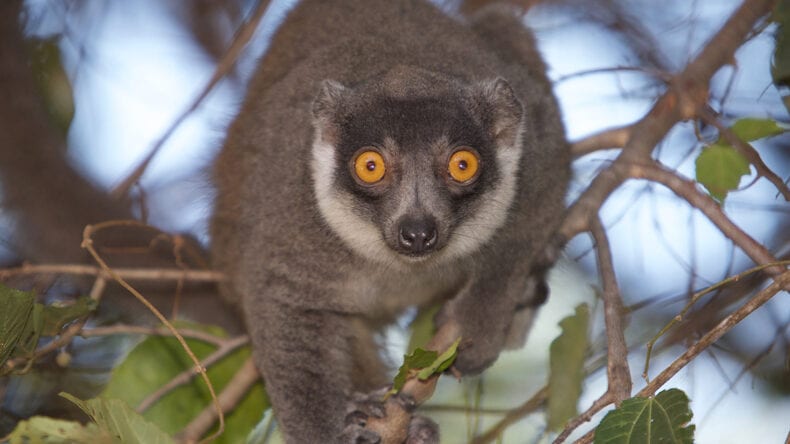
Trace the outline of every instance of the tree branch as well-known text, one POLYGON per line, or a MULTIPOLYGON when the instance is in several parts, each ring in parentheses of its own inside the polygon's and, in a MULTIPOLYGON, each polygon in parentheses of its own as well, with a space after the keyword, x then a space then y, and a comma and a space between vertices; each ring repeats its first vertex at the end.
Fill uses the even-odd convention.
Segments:
MULTIPOLYGON (((635 395, 642 397, 652 396, 660 388, 698 355, 718 340, 746 317, 760 307, 790 284, 790 271, 786 271, 774 278, 774 282, 757 294, 737 310, 726 317, 700 339, 686 350, 683 354, 674 361, 635 395)), ((594 430, 589 432, 575 443, 591 443, 594 435, 594 430)))
MULTIPOLYGON (((191 270, 171 268, 113 268, 115 274, 125 279, 134 280, 151 280, 155 281, 172 280, 184 280, 198 282, 220 282, 225 278, 221 272, 210 270, 191 270)), ((0 279, 6 279, 13 276, 35 274, 62 274, 110 277, 106 271, 97 266, 78 264, 25 264, 20 267, 4 269, 0 269, 0 279)))
MULTIPOLYGON (((116 335, 129 335, 138 334, 152 336, 173 336, 169 329, 162 327, 150 327, 134 325, 116 324, 111 326, 101 327, 97 327, 81 330, 79 334, 82 337, 92 337, 116 335)), ((237 339, 238 338, 223 338, 204 331, 180 328, 176 330, 184 337, 197 340, 221 347, 237 339)))
POLYGON ((631 136, 632 125, 625 126, 608 129, 586 137, 571 144, 571 153, 574 159, 593 152, 605 149, 618 148, 624 148, 631 136))
POLYGON ((498 422, 482 435, 473 439, 470 444, 483 444, 495 441, 509 426, 517 422, 529 414, 544 406, 548 398, 549 394, 548 386, 544 386, 523 404, 510 411, 498 422))
POLYGON ((604 202, 619 185, 628 178, 625 170, 621 168, 622 164, 643 162, 649 159, 654 148, 665 136, 672 127, 681 120, 693 118, 698 108, 706 102, 708 97, 708 85, 711 78, 718 69, 734 60, 734 53, 760 19, 770 13, 775 3, 775 0, 745 0, 707 44, 700 53, 684 70, 672 80, 669 90, 660 98, 646 116, 632 126, 630 137, 623 150, 611 166, 601 172, 582 195, 568 210, 564 221, 559 230, 559 234, 565 239, 569 239, 580 233, 589 229, 591 222, 604 202))
POLYGON ((592 223, 592 233, 597 246, 598 264, 603 285, 604 312, 607 341, 607 369, 608 391, 612 393, 615 403, 619 404, 623 400, 630 397, 632 385, 629 367, 627 359, 628 351, 624 334, 623 315, 624 311, 613 263, 609 242, 604 227, 597 217, 592 223))
POLYGON ((583 413, 570 421, 554 441, 555 444, 563 443, 571 433, 583 423, 589 421, 594 414, 613 403, 617 405, 631 396, 632 382, 627 358, 628 350, 625 339, 622 318, 624 312, 613 264, 610 246, 605 230, 599 218, 592 220, 591 232, 595 240, 599 272, 603 286, 604 313, 606 329, 607 345, 607 391, 583 413))
MULTIPOLYGON (((729 219, 717 202, 708 195, 698 190, 696 182, 683 178, 673 171, 668 169, 657 162, 652 160, 647 163, 629 165, 628 169, 630 177, 647 179, 664 185, 703 213, 723 234, 734 242, 739 247, 757 264, 765 264, 777 262, 776 258, 761 244, 755 240, 729 219)), ((785 271, 784 267, 775 266, 765 270, 770 274, 776 275, 785 271)))

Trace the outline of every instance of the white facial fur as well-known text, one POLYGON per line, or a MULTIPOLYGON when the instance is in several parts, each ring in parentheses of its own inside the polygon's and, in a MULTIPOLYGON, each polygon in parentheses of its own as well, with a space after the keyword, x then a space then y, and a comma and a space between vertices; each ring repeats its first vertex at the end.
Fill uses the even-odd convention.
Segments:
POLYGON ((497 230, 502 227, 505 222, 516 191, 517 172, 522 152, 522 141, 523 121, 518 125, 519 129, 512 146, 498 146, 496 152, 497 163, 500 173, 500 181, 495 184, 493 189, 486 192, 482 204, 471 217, 467 217, 460 225, 456 227, 447 246, 442 253, 449 258, 459 258, 474 252, 490 239, 497 230))
POLYGON ((336 161, 336 152, 333 146, 317 136, 312 151, 312 163, 313 185, 320 212, 327 223, 340 238, 359 255, 378 262, 392 262, 393 255, 398 255, 388 247, 382 238, 379 228, 369 220, 365 220, 352 210, 354 197, 335 186, 334 182, 336 161))
POLYGON ((497 162, 501 179, 492 190, 487 191, 482 204, 472 216, 464 220, 451 234, 447 246, 421 261, 415 261, 392 250, 383 239, 381 230, 376 224, 360 216, 353 210, 355 197, 335 186, 336 162, 336 151, 332 145, 317 135, 312 148, 312 165, 313 185, 320 212, 327 223, 340 238, 355 252, 365 258, 381 264, 392 266, 401 266, 409 263, 426 262, 439 263, 465 256, 480 248, 504 224, 515 193, 517 176, 516 172, 521 156, 521 131, 518 132, 513 146, 498 146, 497 151, 497 162))

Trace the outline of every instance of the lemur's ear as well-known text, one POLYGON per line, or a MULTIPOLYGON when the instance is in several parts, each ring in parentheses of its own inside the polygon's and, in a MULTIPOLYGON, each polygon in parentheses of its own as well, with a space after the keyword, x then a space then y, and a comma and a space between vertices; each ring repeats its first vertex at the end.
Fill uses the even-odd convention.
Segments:
POLYGON ((478 86, 481 97, 485 103, 483 108, 493 119, 491 128, 492 128, 494 138, 506 137, 510 137, 516 134, 521 122, 524 113, 522 104, 509 84, 505 79, 498 77, 498 78, 481 82, 478 86))
POLYGON ((313 124, 319 138, 330 143, 335 143, 337 138, 337 130, 336 117, 342 105, 343 97, 348 89, 338 82, 331 80, 323 80, 321 84, 320 90, 312 105, 313 124))
POLYGON ((320 90, 313 103, 312 108, 313 118, 321 120, 331 120, 334 116, 345 92, 348 89, 338 82, 331 80, 322 80, 320 90))

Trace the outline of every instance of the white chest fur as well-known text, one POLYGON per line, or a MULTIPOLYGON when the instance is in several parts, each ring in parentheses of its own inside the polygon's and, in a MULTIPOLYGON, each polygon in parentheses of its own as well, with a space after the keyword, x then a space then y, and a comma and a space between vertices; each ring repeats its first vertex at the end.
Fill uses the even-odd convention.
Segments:
POLYGON ((386 269, 374 264, 349 274, 342 288, 345 300, 350 304, 353 311, 377 318, 391 318, 409 306, 420 306, 450 297, 466 282, 464 270, 426 266, 422 270, 418 264, 398 270, 386 269))

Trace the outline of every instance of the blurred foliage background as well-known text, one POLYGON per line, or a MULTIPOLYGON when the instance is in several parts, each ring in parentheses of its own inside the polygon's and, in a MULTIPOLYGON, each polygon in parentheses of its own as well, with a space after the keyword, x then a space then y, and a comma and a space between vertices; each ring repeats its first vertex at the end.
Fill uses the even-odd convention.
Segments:
MULTIPOLYGON (((23 15, 35 79, 69 162, 96 186, 109 191, 128 175, 203 89, 242 23, 258 3, 250 0, 215 0, 114 2, 107 0, 26 0, 23 15)), ((629 124, 641 118, 667 86, 667 79, 686 65, 739 4, 736 0, 701 1, 548 0, 521 2, 530 8, 524 22, 534 29, 561 104, 569 140, 577 140, 602 129, 629 124)), ((626 336, 634 349, 629 361, 638 386, 645 352, 642 345, 684 306, 690 294, 751 266, 751 261, 699 213, 669 191, 649 182, 629 181, 606 202, 601 215, 611 240, 617 274, 629 315, 626 336)), ((669 383, 683 388, 692 400, 698 442, 780 442, 786 437, 790 413, 790 298, 782 292, 731 332, 669 383)), ((212 193, 206 172, 244 95, 245 86, 279 21, 294 2, 273 1, 238 63, 171 134, 131 194, 135 215, 166 231, 191 233, 203 246, 209 243, 206 227, 212 193)), ((589 357, 601 356, 605 349, 592 240, 582 235, 570 241, 564 260, 552 274, 552 293, 523 352, 508 354, 481 378, 467 379, 460 385, 445 377, 428 409, 443 425, 446 442, 459 442, 492 424, 504 411, 524 401, 547 382, 549 342, 559 334, 558 320, 572 313, 579 302, 591 304, 589 357)), ((780 24, 768 21, 738 51, 734 63, 718 72, 711 84, 710 105, 728 126, 742 117, 771 120, 788 129, 788 38, 780 24)), ((108 372, 138 340, 115 336, 75 341, 68 366, 44 360, 28 376, 0 377, 0 437, 8 433, 15 420, 49 410, 52 392, 67 386, 79 395, 95 394, 109 377, 108 372)), ((749 166, 722 204, 729 217, 781 259, 790 253, 789 204, 749 166)), ((658 370, 762 284, 759 280, 750 280, 702 299, 689 321, 667 336, 651 368, 658 370)), ((695 122, 678 124, 655 150, 655 156, 687 177, 696 177, 697 160, 705 147, 717 141, 717 129, 695 122)), ((790 136, 782 134, 752 142, 766 162, 783 180, 790 176, 790 136)), ((574 162, 574 182, 567 202, 572 202, 617 151, 592 152, 574 162)), ((545 418, 537 413, 508 430, 502 442, 542 442, 547 440, 545 418)), ((14 232, 14 218, 0 212, 3 263, 12 266, 25 258, 14 232)), ((604 390, 605 374, 599 369, 586 378, 580 406, 584 408, 604 390)), ((395 362, 408 338, 407 318, 387 336, 395 362)), ((441 7, 456 12, 461 5, 447 1, 441 7)), ((468 1, 462 6, 473 10, 480 2, 468 1)), ((790 10, 784 0, 777 15, 790 10)))

